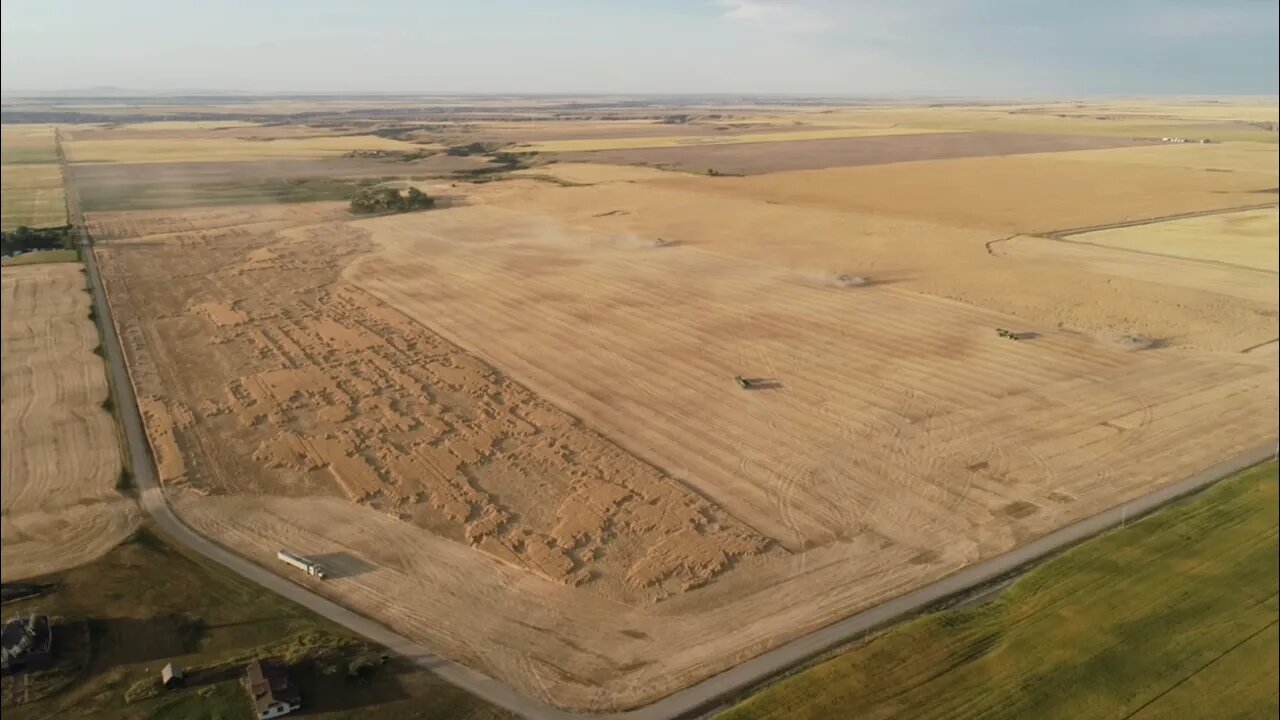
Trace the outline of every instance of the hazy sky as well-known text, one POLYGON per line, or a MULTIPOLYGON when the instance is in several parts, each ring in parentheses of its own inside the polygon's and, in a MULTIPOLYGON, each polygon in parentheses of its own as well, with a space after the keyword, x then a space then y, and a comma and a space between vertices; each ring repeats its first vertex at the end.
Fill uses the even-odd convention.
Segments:
POLYGON ((256 91, 487 92, 705 92, 835 94, 1036 95, 1139 93, 1218 94, 1277 93, 1278 0, 417 0, 3 0, 1 24, 3 89, 59 89, 113 86, 135 89, 214 89, 256 91))

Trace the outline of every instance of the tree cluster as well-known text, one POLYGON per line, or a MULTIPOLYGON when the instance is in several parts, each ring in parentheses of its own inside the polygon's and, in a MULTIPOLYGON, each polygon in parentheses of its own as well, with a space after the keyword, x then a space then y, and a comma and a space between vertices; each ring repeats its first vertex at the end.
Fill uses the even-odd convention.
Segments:
POLYGON ((359 214, 392 213, 432 208, 436 200, 415 188, 410 187, 403 195, 399 190, 392 188, 372 188, 363 190, 350 201, 350 211, 359 214))
POLYGON ((484 154, 490 151, 489 145, 479 142, 473 142, 466 145, 452 146, 447 149, 446 154, 452 156, 467 156, 484 154))
POLYGON ((25 226, 20 226, 11 231, 0 233, 2 240, 2 246, 0 250, 5 256, 34 250, 47 250, 71 247, 69 239, 65 231, 61 229, 47 230, 34 230, 25 226))

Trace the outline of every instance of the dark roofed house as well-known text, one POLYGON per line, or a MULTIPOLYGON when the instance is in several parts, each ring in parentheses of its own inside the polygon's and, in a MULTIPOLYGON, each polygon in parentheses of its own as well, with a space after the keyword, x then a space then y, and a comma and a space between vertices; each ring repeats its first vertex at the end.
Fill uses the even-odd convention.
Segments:
POLYGON ((279 664, 266 661, 254 661, 247 666, 247 681, 250 698, 259 719, 264 720, 279 717, 300 709, 301 699, 297 689, 290 683, 287 668, 279 664))
POLYGON ((48 616, 33 614, 29 616, 12 619, 5 623, 0 634, 0 673, 7 674, 31 670, 40 670, 49 667, 53 662, 52 641, 52 630, 48 616))

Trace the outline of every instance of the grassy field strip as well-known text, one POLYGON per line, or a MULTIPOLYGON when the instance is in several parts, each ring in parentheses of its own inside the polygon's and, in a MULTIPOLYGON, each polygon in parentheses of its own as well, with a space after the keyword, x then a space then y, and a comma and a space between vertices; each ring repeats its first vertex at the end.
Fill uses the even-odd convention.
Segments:
POLYGON ((718 717, 722 720, 844 717, 856 708, 858 718, 1183 718, 1274 717, 1279 707, 1274 690, 1280 665, 1277 656, 1277 464, 1273 461, 1230 478, 1202 494, 1073 549, 1027 574, 996 601, 926 616, 890 630, 863 645, 781 681, 718 717))
POLYGON ((607 150, 707 145, 776 142, 922 134, 961 131, 889 126, 879 127, 860 127, 761 133, 745 133, 733 135, 633 137, 629 138, 607 138, 545 141, 517 145, 517 150, 535 152, 561 152, 607 150))
MULTIPOLYGON (((4 509, 3 542, 0 546, 0 576, 5 582, 39 572, 80 565, 106 552, 135 529, 139 516, 134 502, 116 492, 122 464, 112 416, 103 402, 109 393, 100 357, 93 352, 99 341, 81 268, 72 262, 11 268, 6 263, 3 274, 3 392, 0 455, 0 508, 4 509)), ((36 263, 59 259, 75 259, 74 251, 39 251, 13 259, 36 263)))
POLYGON ((294 158, 337 158, 356 151, 412 152, 437 149, 442 146, 424 145, 373 136, 327 136, 303 139, 251 140, 234 138, 75 140, 64 142, 69 161, 75 163, 161 163, 263 160, 294 158))
POLYGON ((333 179, 317 178, 313 179, 236 183, 213 183, 201 185, 171 184, 119 185, 99 184, 87 189, 81 187, 81 201, 86 212, 202 207, 232 205, 349 200, 361 188, 357 182, 333 179))
POLYGON ((7 231, 22 226, 38 229, 66 226, 65 194, 61 186, 53 188, 4 188, 0 211, 0 229, 7 231))
POLYGON ((67 223, 62 175, 57 162, 54 127, 45 125, 7 126, 0 133, 0 196, 0 229, 7 231, 20 226, 35 228, 61 227, 67 223))
POLYGON ((2 265, 6 267, 52 263, 75 262, 79 259, 75 250, 71 249, 62 249, 58 250, 48 250, 31 252, 13 257, 3 258, 2 265))
POLYGON ((5 165, 56 163, 56 155, 54 141, 54 125, 11 125, 0 128, 0 160, 5 165))

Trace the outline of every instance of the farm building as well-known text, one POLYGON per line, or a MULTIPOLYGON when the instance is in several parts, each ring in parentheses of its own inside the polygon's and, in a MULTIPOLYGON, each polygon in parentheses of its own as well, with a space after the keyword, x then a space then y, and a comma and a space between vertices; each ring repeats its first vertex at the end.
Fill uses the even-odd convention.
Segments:
POLYGON ((283 716, 301 708, 301 698, 296 688, 290 683, 287 670, 284 666, 266 661, 254 661, 247 666, 247 683, 251 701, 258 718, 264 720, 283 716))
POLYGON ((0 634, 0 670, 5 674, 47 668, 53 661, 52 645, 53 633, 47 616, 33 614, 27 617, 14 618, 6 622, 0 634))

